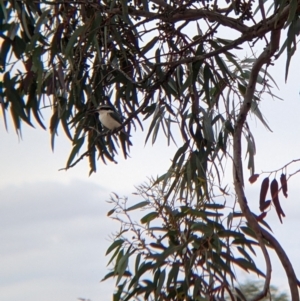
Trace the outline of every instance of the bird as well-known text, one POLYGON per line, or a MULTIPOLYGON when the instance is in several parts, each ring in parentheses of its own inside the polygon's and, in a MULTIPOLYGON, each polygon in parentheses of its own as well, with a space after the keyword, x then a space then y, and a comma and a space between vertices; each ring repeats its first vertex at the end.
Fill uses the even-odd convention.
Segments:
MULTIPOLYGON (((122 126, 122 120, 121 116, 112 105, 104 104, 100 105, 96 108, 96 112, 98 112, 100 122, 107 130, 112 131, 122 126)), ((118 133, 122 147, 125 158, 127 157, 127 149, 129 149, 129 146, 133 146, 129 138, 131 136, 123 130, 125 129, 121 129, 118 133)))
POLYGON ((97 107, 96 111, 97 111, 99 115, 99 119, 102 125, 107 129, 112 131, 118 128, 122 125, 122 120, 120 115, 116 112, 115 108, 109 105, 104 104, 97 107))

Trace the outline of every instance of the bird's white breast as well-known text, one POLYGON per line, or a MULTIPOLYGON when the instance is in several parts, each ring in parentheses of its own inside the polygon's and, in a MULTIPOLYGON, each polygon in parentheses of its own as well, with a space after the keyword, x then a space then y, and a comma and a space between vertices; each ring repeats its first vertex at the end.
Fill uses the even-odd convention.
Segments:
POLYGON ((100 112, 99 113, 99 119, 103 126, 110 130, 114 130, 114 129, 119 127, 121 124, 116 120, 112 117, 113 112, 107 111, 102 111, 100 112))

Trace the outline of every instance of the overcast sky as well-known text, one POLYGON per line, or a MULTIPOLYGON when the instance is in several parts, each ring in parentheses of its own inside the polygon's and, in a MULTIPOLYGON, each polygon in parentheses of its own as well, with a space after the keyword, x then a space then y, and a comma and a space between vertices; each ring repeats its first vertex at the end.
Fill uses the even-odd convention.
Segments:
MULTIPOLYGON (((67 172, 58 170, 65 165, 71 145, 63 133, 59 134, 54 154, 50 149, 50 134, 38 128, 32 129, 23 124, 23 140, 18 139, 10 122, 8 134, 5 129, 2 116, 0 116, 0 133, 1 137, 0 158, 0 267, 0 300, 11 301, 32 301, 75 300, 80 297, 95 301, 110 300, 114 287, 112 282, 98 283, 107 272, 105 252, 110 243, 109 236, 119 226, 105 215, 112 208, 107 202, 110 192, 114 191, 120 195, 127 195, 132 202, 139 201, 131 196, 135 186, 147 180, 148 176, 165 173, 175 152, 175 146, 168 147, 162 136, 155 146, 148 145, 144 147, 144 133, 133 133, 133 146, 130 158, 126 161, 120 157, 117 164, 110 163, 106 166, 99 162, 97 173, 88 178, 88 163, 83 161, 67 172)), ((284 101, 264 98, 260 107, 274 133, 268 132, 260 122, 252 118, 251 127, 255 135, 257 149, 256 164, 257 172, 274 170, 294 159, 300 158, 300 114, 299 55, 292 60, 288 85, 284 84, 284 54, 281 63, 269 70, 276 79, 280 89, 277 93, 284 101)), ((267 221, 293 263, 299 279, 300 276, 300 243, 298 229, 300 225, 300 198, 300 174, 292 178, 289 184, 289 198, 281 201, 286 217, 281 225, 273 208, 268 214, 267 221)), ((246 191, 251 209, 257 212, 260 178, 256 185, 250 186, 247 182, 246 191)), ((273 283, 283 289, 287 288, 287 282, 283 271, 276 259, 273 263, 273 283)), ((288 172, 300 169, 300 164, 295 165, 288 172)), ((241 275, 241 279, 248 278, 241 275)))

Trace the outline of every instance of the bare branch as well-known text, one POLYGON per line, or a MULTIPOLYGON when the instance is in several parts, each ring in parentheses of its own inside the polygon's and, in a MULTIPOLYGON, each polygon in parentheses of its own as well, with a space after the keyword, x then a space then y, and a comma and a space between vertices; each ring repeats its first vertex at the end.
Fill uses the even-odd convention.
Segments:
POLYGON ((260 228, 260 230, 263 236, 273 247, 279 258, 286 273, 289 283, 291 295, 293 301, 299 301, 299 294, 297 286, 298 286, 298 281, 295 272, 291 263, 289 259, 284 250, 276 239, 269 232, 262 228, 260 228))
MULTIPOLYGON (((280 28, 276 28, 271 33, 271 41, 270 43, 257 59, 253 65, 243 102, 237 120, 234 133, 233 144, 233 153, 234 185, 238 200, 242 211, 250 226, 255 233, 264 256, 266 264, 266 278, 263 290, 255 297, 253 301, 259 300, 266 296, 269 289, 272 269, 269 255, 263 240, 261 229, 257 221, 251 212, 248 206, 243 187, 244 185, 243 179, 242 154, 241 140, 242 132, 245 123, 249 112, 254 94, 259 72, 264 64, 268 64, 279 47, 280 35, 280 28)), ((297 301, 300 299, 292 299, 293 301, 297 301)))

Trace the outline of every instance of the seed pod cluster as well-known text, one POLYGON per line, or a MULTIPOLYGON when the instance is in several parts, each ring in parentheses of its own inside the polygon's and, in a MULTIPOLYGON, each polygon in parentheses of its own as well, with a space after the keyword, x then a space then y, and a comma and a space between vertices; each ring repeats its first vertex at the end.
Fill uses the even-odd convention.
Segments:
POLYGON ((269 201, 266 202, 266 197, 269 186, 269 178, 267 177, 262 181, 260 193, 260 211, 262 212, 270 205, 265 204, 269 201))
POLYGON ((287 193, 288 190, 287 183, 286 175, 282 173, 280 177, 280 179, 282 191, 285 197, 287 198, 288 194, 287 193))
POLYGON ((281 223, 282 223, 282 219, 281 216, 285 217, 285 215, 280 205, 278 194, 279 190, 278 189, 278 183, 276 179, 274 179, 271 183, 270 188, 272 200, 275 207, 276 211, 281 223))
MULTIPOLYGON (((267 177, 262 181, 261 185, 260 194, 259 207, 261 212, 263 212, 260 216, 261 220, 265 217, 264 212, 270 205, 271 204, 271 200, 266 200, 267 193, 269 189, 269 177, 267 177)), ((271 198, 281 223, 282 223, 282 216, 285 217, 285 215, 281 207, 279 200, 279 187, 278 183, 276 179, 273 179, 270 185, 271 198)), ((286 197, 288 196, 288 189, 286 176, 283 172, 280 177, 281 189, 284 196, 286 197)), ((251 183, 255 182, 258 177, 257 175, 252 175, 249 179, 250 183, 251 183)))

